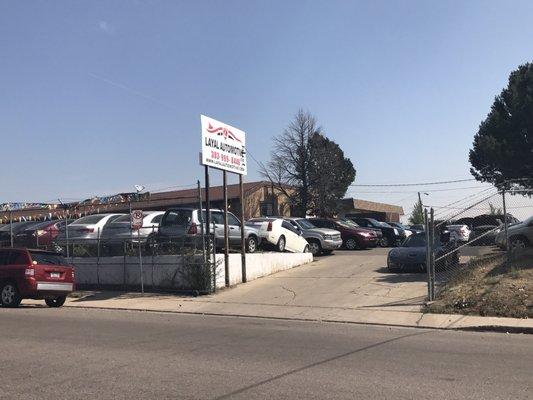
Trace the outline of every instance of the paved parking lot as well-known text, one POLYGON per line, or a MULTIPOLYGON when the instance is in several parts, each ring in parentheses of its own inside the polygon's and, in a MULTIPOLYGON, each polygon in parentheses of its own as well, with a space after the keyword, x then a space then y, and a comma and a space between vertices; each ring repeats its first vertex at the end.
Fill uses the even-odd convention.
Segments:
POLYGON ((369 250, 357 251, 338 250, 332 255, 318 257, 313 263, 265 277, 231 289, 221 291, 215 295, 194 299, 200 302, 241 303, 263 305, 336 308, 349 309, 366 309, 404 311, 418 311, 427 294, 426 275, 422 273, 388 273, 386 266, 388 249, 377 248, 369 250))

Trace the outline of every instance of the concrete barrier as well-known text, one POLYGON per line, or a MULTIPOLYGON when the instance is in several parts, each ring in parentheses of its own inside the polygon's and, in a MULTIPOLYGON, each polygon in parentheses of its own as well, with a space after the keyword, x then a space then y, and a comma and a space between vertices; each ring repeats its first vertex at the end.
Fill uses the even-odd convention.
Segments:
MULTIPOLYGON (((77 257, 72 259, 75 269, 76 282, 79 288, 104 287, 130 289, 134 287, 139 288, 141 284, 141 271, 138 257, 107 257, 93 258, 77 257)), ((151 256, 143 257, 143 275, 145 290, 196 290, 187 279, 186 270, 182 256, 178 255, 167 255, 163 256, 151 256)), ((293 268, 314 261, 311 253, 258 253, 246 255, 247 273, 247 280, 249 281, 281 271, 293 268)), ((229 264, 230 286, 242 283, 241 254, 229 254, 229 264)), ((225 283, 224 254, 216 254, 216 285, 218 289, 224 287, 225 283)), ((200 269, 201 258, 199 257, 195 260, 188 259, 188 262, 198 262, 200 269)))

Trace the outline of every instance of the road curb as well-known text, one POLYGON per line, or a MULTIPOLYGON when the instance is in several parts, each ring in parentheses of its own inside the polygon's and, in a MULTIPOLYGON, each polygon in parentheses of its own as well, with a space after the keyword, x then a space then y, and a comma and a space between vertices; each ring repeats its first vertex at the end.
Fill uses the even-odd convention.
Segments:
POLYGON ((66 303, 64 307, 75 309, 75 308, 99 310, 131 311, 170 314, 174 314, 206 316, 245 318, 266 319, 284 321, 295 321, 321 323, 352 324, 355 325, 403 328, 409 328, 435 330, 462 331, 483 332, 489 332, 521 334, 533 334, 533 328, 526 327, 485 325, 466 327, 444 326, 422 326, 410 324, 400 324, 382 323, 358 321, 312 318, 300 317, 302 318, 259 315, 254 315, 235 313, 204 312, 171 310, 158 310, 134 307, 116 307, 68 305, 66 303))

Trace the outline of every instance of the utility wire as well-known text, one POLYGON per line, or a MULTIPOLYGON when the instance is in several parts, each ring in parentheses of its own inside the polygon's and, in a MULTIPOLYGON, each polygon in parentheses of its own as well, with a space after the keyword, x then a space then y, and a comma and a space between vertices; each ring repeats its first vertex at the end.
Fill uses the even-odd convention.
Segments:
POLYGON ((420 183, 410 183, 388 184, 353 184, 349 186, 353 187, 396 187, 415 186, 419 186, 438 185, 454 183, 473 181, 476 180, 472 178, 470 179, 451 180, 447 181, 428 182, 420 183))

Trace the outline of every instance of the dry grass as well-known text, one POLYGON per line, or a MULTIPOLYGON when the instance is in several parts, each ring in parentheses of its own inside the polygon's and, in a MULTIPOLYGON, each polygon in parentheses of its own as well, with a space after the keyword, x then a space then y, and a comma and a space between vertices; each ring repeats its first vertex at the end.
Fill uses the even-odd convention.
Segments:
POLYGON ((427 306, 426 311, 436 313, 456 313, 468 315, 496 316, 500 317, 533 318, 533 248, 524 252, 519 256, 506 262, 500 258, 488 258, 472 267, 471 272, 460 279, 449 283, 446 288, 439 295, 436 301, 427 306))

